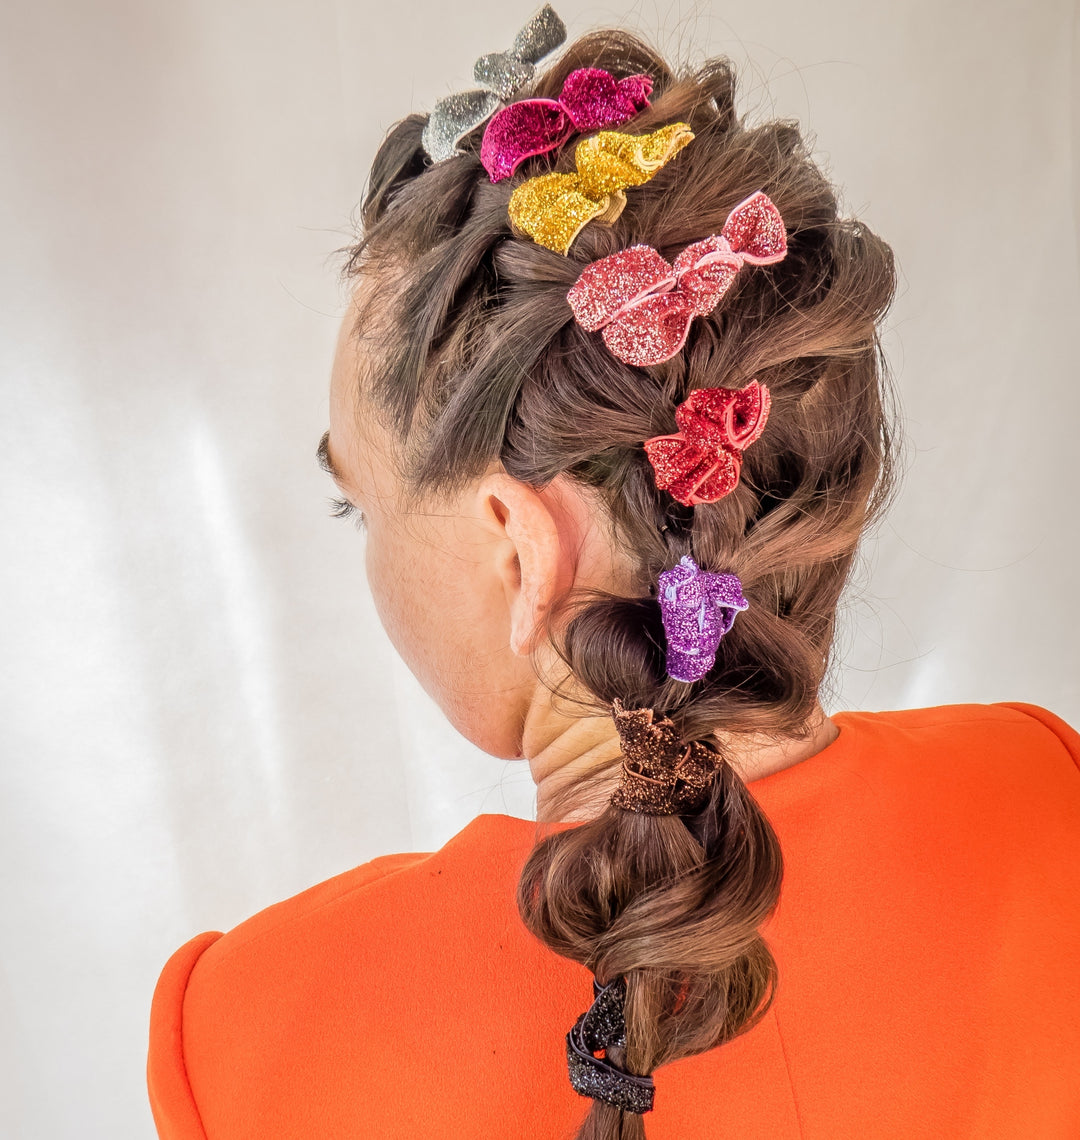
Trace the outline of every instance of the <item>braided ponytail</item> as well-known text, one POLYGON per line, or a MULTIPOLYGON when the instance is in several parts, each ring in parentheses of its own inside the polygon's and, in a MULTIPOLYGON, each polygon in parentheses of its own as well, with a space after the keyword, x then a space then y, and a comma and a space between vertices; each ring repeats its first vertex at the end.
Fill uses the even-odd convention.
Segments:
MULTIPOLYGON (((715 768, 702 799, 688 811, 637 811, 617 806, 618 795, 591 821, 541 838, 529 856, 519 883, 517 905, 528 930, 555 952, 585 965, 603 986, 625 978, 619 1045, 606 1044, 605 1061, 615 1069, 644 1078, 660 1066, 716 1047, 753 1027, 772 1005, 777 977, 776 962, 758 930, 778 902, 783 866, 780 844, 770 824, 736 771, 711 739, 704 744, 715 758, 715 768)), ((596 615, 587 612, 568 624, 563 655, 574 675, 594 677, 596 695, 620 712, 621 698, 599 680, 636 674, 635 699, 656 713, 665 685, 656 681, 656 648, 641 641, 636 655, 628 638, 606 634, 596 615)), ((600 1090, 578 1135, 579 1140, 645 1137, 642 1113, 653 1106, 651 1094, 632 1107, 618 1107, 626 1098, 625 1084, 615 1081, 613 1090, 600 1090)), ((559 800, 572 803, 576 790, 564 788, 559 800)), ((678 738, 692 746, 697 743, 675 725, 678 738)), ((690 700, 675 712, 680 719, 693 708, 690 700)), ((580 1092, 589 1089, 588 1081, 577 1083, 580 1092)))
POLYGON ((599 990, 592 1016, 572 1029, 570 1047, 584 1073, 591 1044, 603 1038, 610 1087, 630 1088, 623 1105, 594 1097, 578 1138, 644 1137, 650 1075, 660 1066, 717 1047, 755 1026, 774 1000, 778 968, 758 929, 777 905, 784 866, 777 836, 724 749, 741 736, 805 737, 829 658, 836 610, 861 534, 890 491, 891 445, 878 326, 896 287, 891 250, 860 223, 840 218, 834 191, 812 160, 795 124, 783 121, 747 126, 734 113, 734 72, 724 59, 678 75, 638 36, 607 29, 578 38, 523 96, 555 99, 569 73, 584 66, 653 77, 652 103, 632 120, 635 135, 678 121, 690 125, 695 140, 630 196, 615 223, 585 225, 565 256, 514 234, 507 222, 509 196, 530 172, 573 169, 573 143, 525 163, 514 178, 492 185, 479 159, 479 131, 461 141, 464 152, 433 166, 422 160, 423 115, 398 122, 376 157, 363 206, 364 237, 347 251, 346 275, 386 272, 395 284, 368 393, 396 434, 403 488, 416 494, 457 491, 496 461, 514 478, 540 490, 561 474, 596 492, 615 545, 635 560, 624 594, 573 588, 545 614, 547 639, 569 683, 539 680, 589 714, 650 711, 655 723, 667 718, 681 743, 710 751, 712 775, 700 798, 667 815, 620 807, 593 792, 618 778, 620 758, 590 772, 545 803, 543 819, 560 820, 594 803, 585 823, 540 836, 524 867, 516 900, 526 927, 552 951, 589 967, 599 990), (733 206, 760 189, 776 204, 788 231, 788 256, 760 272, 740 274, 716 310, 697 317, 678 353, 650 367, 630 367, 572 318, 566 296, 586 264, 643 241, 667 256, 720 229, 733 206), (746 453, 737 485, 720 500, 687 507, 658 486, 642 441, 673 431, 673 409, 698 388, 745 388, 754 378, 772 394, 768 428, 746 453), (691 683, 668 676, 657 580, 688 554, 704 569, 737 575, 749 606, 721 639, 712 668, 691 683))
MULTIPOLYGON (((597 819, 542 840, 528 858, 519 887, 519 908, 530 931, 557 953, 582 963, 603 982, 625 977, 625 1046, 606 1049, 608 1061, 629 1073, 645 1077, 664 1064, 714 1048, 754 1026, 772 1002, 776 980, 776 963, 757 929, 777 904, 783 860, 776 835, 735 771, 725 761, 720 767, 705 806, 693 816, 645 815, 610 807, 597 819)), ((595 1098, 579 1139, 645 1136, 641 1115, 595 1098)))

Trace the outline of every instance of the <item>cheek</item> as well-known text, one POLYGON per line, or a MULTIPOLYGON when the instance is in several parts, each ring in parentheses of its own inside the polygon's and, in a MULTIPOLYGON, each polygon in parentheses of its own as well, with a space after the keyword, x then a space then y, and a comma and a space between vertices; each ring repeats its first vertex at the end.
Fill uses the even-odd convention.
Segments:
POLYGON ((376 533, 369 533, 365 541, 365 565, 368 584, 381 622, 396 649, 411 667, 414 643, 416 636, 419 583, 412 580, 412 559, 405 562, 400 558, 400 547, 387 547, 376 533))
POLYGON ((521 702, 527 700, 533 679, 529 662, 509 651, 509 620, 502 586, 459 559, 441 553, 441 543, 408 545, 395 537, 390 545, 382 544, 377 530, 368 533, 365 557, 369 584, 380 620, 399 655, 424 689, 461 733, 490 754, 511 758, 520 755, 521 702))
POLYGON ((458 672, 462 650, 466 650, 471 625, 449 602, 467 596, 465 584, 448 579, 449 571, 437 561, 438 550, 411 545, 405 539, 383 544, 377 532, 368 535, 365 558, 368 582, 381 622, 395 648, 409 668, 432 696, 439 700, 446 679, 458 672))

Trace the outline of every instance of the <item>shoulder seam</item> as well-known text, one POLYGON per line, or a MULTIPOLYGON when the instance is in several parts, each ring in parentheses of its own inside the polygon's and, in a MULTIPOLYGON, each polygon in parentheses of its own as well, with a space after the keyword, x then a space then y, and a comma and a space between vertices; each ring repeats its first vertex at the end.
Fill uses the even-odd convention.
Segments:
POLYGON ((185 1047, 185 1030, 184 1009, 191 975, 207 949, 219 940, 222 936, 222 932, 209 932, 203 937, 208 937, 209 933, 217 935, 212 940, 208 940, 192 963, 190 967, 181 1000, 179 1023, 179 1044, 180 1062, 183 1069, 183 1077, 188 1090, 193 1110, 204 1140, 209 1140, 206 1130, 201 1111, 192 1086, 187 1066, 185 1047))
POLYGON ((1080 737, 1067 722, 1044 707, 1023 702, 998 702, 999 706, 1014 710, 1039 725, 1053 736, 1056 741, 1073 761, 1079 773, 1080 771, 1080 737), (1069 739, 1063 734, 1062 728, 1069 734, 1069 739))
POLYGON ((209 1140, 191 1081, 186 1059, 184 1010, 193 971, 207 949, 222 937, 221 932, 208 931, 194 937, 175 951, 166 964, 159 979, 152 1002, 151 1023, 151 1041, 147 1066, 148 1088, 151 1106, 159 1134, 162 1127, 177 1123, 174 1113, 175 1093, 182 1080, 182 1098, 186 1102, 184 1134, 191 1140, 197 1140, 191 1126, 198 1128, 198 1140, 209 1140), (166 982, 171 989, 180 988, 177 999, 166 1008, 164 1015, 172 1021, 161 1028, 162 1007, 159 1003, 164 999, 166 982), (163 1070, 159 1059, 164 1047, 173 1059, 165 1066, 176 1077, 168 1076, 164 1079, 165 1095, 162 1100, 160 1076, 163 1070), (185 972, 173 982, 169 973, 182 964, 185 972), (184 951, 195 954, 188 959, 184 951))

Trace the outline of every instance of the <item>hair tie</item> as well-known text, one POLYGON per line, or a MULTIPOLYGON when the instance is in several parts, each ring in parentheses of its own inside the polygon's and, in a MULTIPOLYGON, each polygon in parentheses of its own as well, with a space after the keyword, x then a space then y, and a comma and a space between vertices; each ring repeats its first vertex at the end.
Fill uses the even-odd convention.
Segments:
POLYGON ((739 482, 743 450, 759 438, 767 422, 771 406, 770 390, 753 379, 743 389, 715 388, 695 389, 676 407, 675 418, 680 430, 675 433, 655 436, 644 441, 644 448, 652 466, 657 487, 668 492, 683 505, 692 506, 715 501, 731 492, 739 482))
POLYGON ((612 714, 620 739, 623 758, 621 782, 610 798, 613 805, 627 811, 656 815, 685 814, 699 809, 722 759, 716 750, 699 741, 683 742, 675 725, 667 716, 655 721, 652 708, 625 710, 617 697, 612 703, 612 714))
POLYGON ((565 25, 549 4, 545 4, 518 32, 509 51, 484 55, 474 63, 474 78, 484 89, 459 92, 440 99, 430 114, 421 135, 422 146, 434 162, 440 162, 462 152, 456 143, 491 117, 501 102, 509 101, 524 86, 534 79, 535 64, 565 41, 567 32, 565 25))
POLYGON ((492 183, 510 177, 525 158, 545 153, 559 146, 574 132, 583 133, 616 126, 627 121, 649 105, 648 97, 654 82, 648 74, 636 74, 617 80, 606 70, 581 67, 567 76, 558 99, 536 98, 520 100, 498 111, 488 123, 483 136, 480 157, 492 183))
POLYGON ((593 978, 594 1001, 588 1010, 579 1017, 567 1036, 567 1057, 570 1083, 579 1094, 606 1101, 627 1112, 642 1114, 653 1109, 654 1083, 652 1076, 640 1076, 624 1071, 605 1058, 596 1057, 595 1053, 610 1046, 625 1047, 626 1041, 624 1006, 626 995, 625 978, 618 977, 603 987, 593 978))
POLYGON ((566 296, 578 323, 588 331, 603 329, 603 338, 611 352, 626 363, 642 367, 656 364, 675 356, 685 343, 693 317, 711 313, 731 285, 743 263, 761 265, 781 261, 787 253, 786 228, 779 212, 768 196, 759 190, 734 207, 720 232, 687 246, 671 265, 652 245, 637 244, 588 264, 566 296))
POLYGON ((511 196, 508 209, 511 221, 540 245, 565 255, 576 236, 592 218, 609 225, 619 217, 626 204, 625 189, 645 183, 694 137, 689 126, 682 122, 668 125, 644 136, 633 136, 614 131, 603 131, 579 142, 575 149, 576 172, 545 174, 528 179, 516 188, 511 196))
POLYGON ((702 571, 691 555, 683 555, 677 565, 659 574, 659 600, 667 644, 666 665, 668 675, 673 679, 685 682, 695 682, 704 677, 713 667, 721 639, 731 630, 737 613, 748 610, 749 604, 743 595, 741 582, 735 574, 702 571))

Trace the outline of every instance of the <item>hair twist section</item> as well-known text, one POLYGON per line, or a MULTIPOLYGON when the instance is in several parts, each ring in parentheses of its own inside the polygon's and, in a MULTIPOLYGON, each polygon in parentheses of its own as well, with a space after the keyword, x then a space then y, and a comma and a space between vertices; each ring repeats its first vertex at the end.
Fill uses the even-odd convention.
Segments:
MULTIPOLYGON (((587 1095, 596 1097, 580 1137, 643 1137, 641 1114, 647 1098, 631 1090, 645 1087, 618 1079, 621 1072, 643 1082, 657 1067, 717 1046, 754 1026, 767 1010, 775 992, 776 964, 758 929, 777 903, 783 868, 779 844, 764 814, 730 765, 721 764, 704 806, 693 816, 644 814, 609 806, 599 818, 541 839, 527 860, 518 889, 518 906, 527 928, 556 952, 584 964, 597 978, 625 978, 624 1035, 609 1034, 604 1043, 606 1077, 591 1068, 587 1095)), ((586 1060, 570 1049, 570 1075, 577 1088, 586 1060)))

